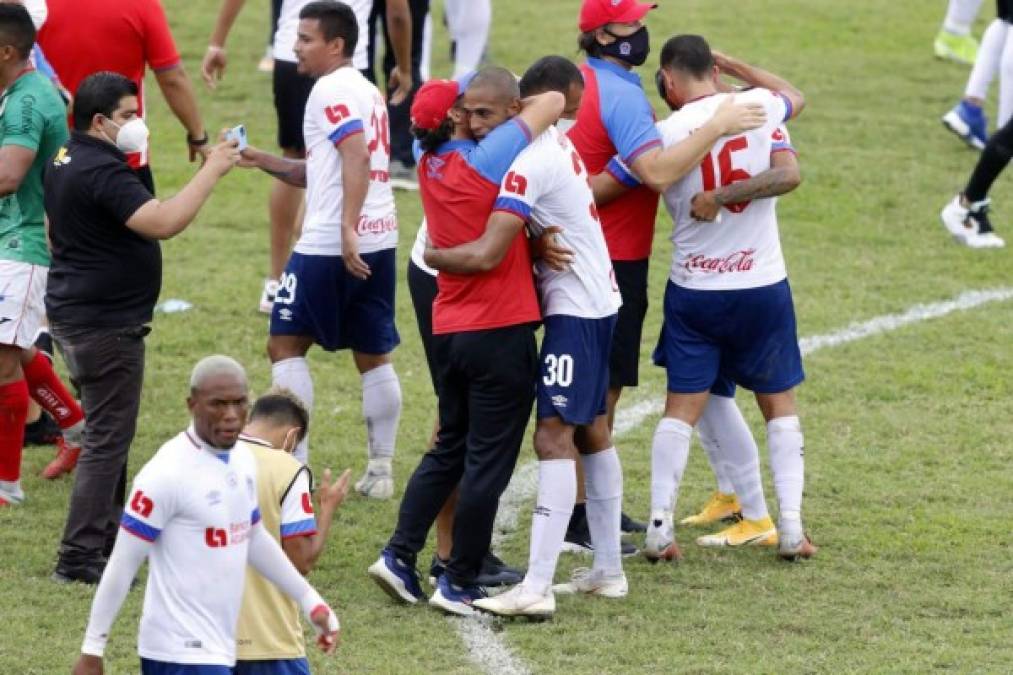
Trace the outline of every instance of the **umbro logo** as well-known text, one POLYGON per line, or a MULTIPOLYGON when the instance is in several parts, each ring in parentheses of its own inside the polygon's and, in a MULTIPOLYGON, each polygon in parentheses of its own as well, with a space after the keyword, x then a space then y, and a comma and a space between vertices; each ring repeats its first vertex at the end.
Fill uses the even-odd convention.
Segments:
POLYGON ((284 321, 291 321, 293 315, 292 311, 288 308, 283 308, 279 310, 279 318, 284 321))
MULTIPOLYGON (((13 320, 7 317, 0 317, 0 325, 7 323, 12 321, 13 320)), ((4 298, 0 297, 0 301, 4 298)))
POLYGON ((566 396, 559 394, 552 396, 552 402, 555 407, 561 408, 565 408, 568 403, 568 399, 566 396))

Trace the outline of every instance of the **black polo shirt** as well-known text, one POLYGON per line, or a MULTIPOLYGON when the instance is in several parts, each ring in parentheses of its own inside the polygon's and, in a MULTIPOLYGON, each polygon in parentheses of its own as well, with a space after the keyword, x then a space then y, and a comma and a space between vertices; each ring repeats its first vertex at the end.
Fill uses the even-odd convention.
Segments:
POLYGON ((160 290, 162 271, 161 254, 158 242, 143 237, 127 227, 126 223, 133 214, 154 197, 127 163, 125 155, 110 143, 75 131, 68 143, 47 166, 44 181, 44 205, 48 217, 52 260, 48 278, 46 305, 49 320, 55 325, 79 327, 117 327, 134 326, 150 322, 160 290))

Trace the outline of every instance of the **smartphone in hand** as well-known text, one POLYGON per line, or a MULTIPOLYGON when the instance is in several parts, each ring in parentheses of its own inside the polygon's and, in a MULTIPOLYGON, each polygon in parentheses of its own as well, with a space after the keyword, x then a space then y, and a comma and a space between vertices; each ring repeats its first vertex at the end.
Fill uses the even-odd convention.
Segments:
POLYGON ((247 134, 244 124, 240 124, 235 127, 228 130, 225 134, 225 140, 228 141, 236 140, 238 143, 238 149, 240 152, 246 149, 248 145, 247 134))

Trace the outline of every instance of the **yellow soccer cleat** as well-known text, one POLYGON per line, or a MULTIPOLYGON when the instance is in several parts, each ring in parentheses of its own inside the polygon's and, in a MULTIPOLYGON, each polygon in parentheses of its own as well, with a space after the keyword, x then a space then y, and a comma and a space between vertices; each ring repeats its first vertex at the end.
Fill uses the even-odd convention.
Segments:
POLYGON ((750 520, 744 519, 714 534, 701 536, 695 540, 698 545, 704 547, 772 546, 778 545, 778 534, 770 516, 757 520, 750 520))
POLYGON ((715 491, 699 513, 685 518, 680 521, 680 525, 695 526, 705 526, 720 521, 733 521, 741 518, 741 506, 736 495, 715 491))
POLYGON ((948 60, 967 65, 974 65, 978 49, 978 42, 970 35, 963 36, 954 34, 941 29, 934 40, 934 51, 937 58, 948 60))

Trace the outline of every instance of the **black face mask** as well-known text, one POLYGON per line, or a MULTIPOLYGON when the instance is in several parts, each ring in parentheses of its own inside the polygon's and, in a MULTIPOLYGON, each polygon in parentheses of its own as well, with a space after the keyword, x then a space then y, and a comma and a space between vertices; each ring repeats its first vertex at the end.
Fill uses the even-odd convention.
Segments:
POLYGON ((640 66, 645 62, 650 51, 648 29, 644 26, 629 36, 619 36, 605 29, 608 34, 616 38, 614 42, 601 47, 602 54, 614 57, 633 66, 640 66))

